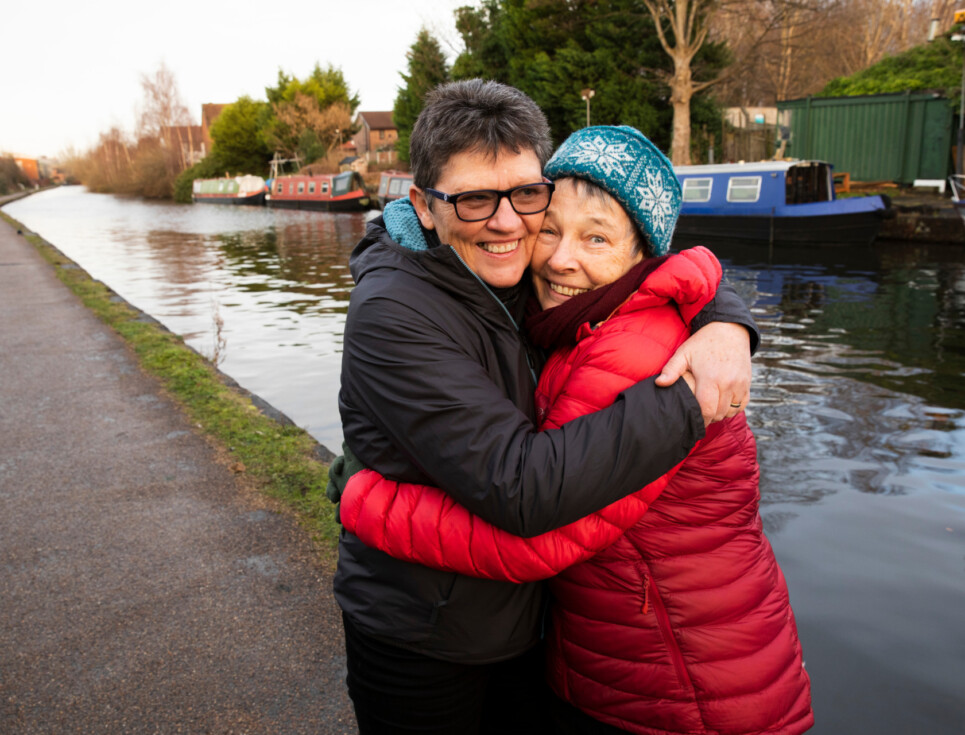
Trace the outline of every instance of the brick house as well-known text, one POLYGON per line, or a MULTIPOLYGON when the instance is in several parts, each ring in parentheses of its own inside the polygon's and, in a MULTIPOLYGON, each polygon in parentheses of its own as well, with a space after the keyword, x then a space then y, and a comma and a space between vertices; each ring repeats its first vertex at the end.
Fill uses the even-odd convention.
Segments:
POLYGON ((14 160, 16 164, 20 169, 24 176, 29 180, 31 184, 35 186, 40 183, 41 175, 39 163, 37 159, 15 156, 14 160))
POLYGON ((398 132, 392 118, 392 111, 364 111, 358 113, 355 122, 358 131, 353 138, 358 156, 363 157, 369 162, 382 163, 394 163, 396 159, 395 143, 398 138, 398 132))

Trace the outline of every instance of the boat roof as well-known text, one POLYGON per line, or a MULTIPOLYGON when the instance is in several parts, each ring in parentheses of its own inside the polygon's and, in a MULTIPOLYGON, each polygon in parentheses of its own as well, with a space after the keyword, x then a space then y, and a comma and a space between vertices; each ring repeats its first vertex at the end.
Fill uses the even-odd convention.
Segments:
POLYGON ((739 173, 750 174, 754 173, 785 172, 791 168, 803 164, 826 164, 826 162, 813 160, 794 160, 792 161, 770 161, 696 165, 684 166, 674 166, 674 172, 680 175, 738 174, 739 173))
POLYGON ((323 179, 327 180, 338 177, 343 177, 357 172, 352 171, 344 171, 339 173, 325 174, 318 173, 314 174, 289 174, 276 176, 274 180, 287 179, 323 179))

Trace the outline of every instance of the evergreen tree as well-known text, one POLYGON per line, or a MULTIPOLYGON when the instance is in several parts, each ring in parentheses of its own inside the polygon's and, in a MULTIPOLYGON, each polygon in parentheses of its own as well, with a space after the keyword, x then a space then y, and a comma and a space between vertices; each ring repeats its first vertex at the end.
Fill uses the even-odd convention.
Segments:
POLYGON ((394 104, 393 121, 398 131, 396 148, 399 159, 404 162, 409 161, 409 141, 412 129, 423 107, 426 94, 435 87, 449 80, 449 68, 439 42, 423 27, 407 54, 408 64, 408 73, 399 73, 406 85, 400 87, 394 104))
POLYGON ((243 96, 234 103, 226 107, 211 125, 210 133, 213 143, 212 153, 207 158, 213 159, 207 166, 227 173, 265 175, 268 171, 268 163, 272 155, 265 142, 263 132, 271 114, 271 109, 267 103, 253 100, 247 96, 243 96))
MULTIPOLYGON (((649 13, 640 0, 545 0, 535 3, 524 0, 486 0, 479 8, 463 8, 456 12, 456 26, 467 49, 453 62, 453 79, 480 77, 506 82, 526 92, 545 112, 557 145, 573 131, 586 125, 587 109, 580 92, 587 88, 595 90, 590 105, 590 124, 626 124, 638 128, 665 151, 670 149, 673 116, 667 83, 672 65, 661 45, 649 13)), ((727 57, 720 46, 705 44, 694 60, 696 74, 701 78, 717 74, 727 57)), ((720 124, 714 104, 702 101, 694 109, 694 126, 720 124)))

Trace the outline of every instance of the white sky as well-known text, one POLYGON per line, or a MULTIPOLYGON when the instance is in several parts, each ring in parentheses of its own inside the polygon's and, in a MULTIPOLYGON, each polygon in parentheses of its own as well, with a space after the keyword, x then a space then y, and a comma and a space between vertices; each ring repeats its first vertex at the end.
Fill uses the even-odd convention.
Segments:
POLYGON ((113 124, 132 132, 141 95, 141 74, 153 75, 162 62, 174 73, 181 95, 195 123, 199 123, 202 103, 229 103, 244 95, 265 100, 264 88, 275 84, 279 68, 299 78, 308 77, 316 62, 334 65, 342 70, 351 91, 360 94, 360 110, 391 110, 401 81, 399 73, 406 70, 406 54, 423 25, 439 39, 451 62, 460 44, 452 13, 457 7, 475 4, 474 0, 235 0, 163 0, 145 3, 115 0, 12 0, 4 6, 0 50, 0 152, 35 157, 54 157, 71 147, 82 152, 113 124))

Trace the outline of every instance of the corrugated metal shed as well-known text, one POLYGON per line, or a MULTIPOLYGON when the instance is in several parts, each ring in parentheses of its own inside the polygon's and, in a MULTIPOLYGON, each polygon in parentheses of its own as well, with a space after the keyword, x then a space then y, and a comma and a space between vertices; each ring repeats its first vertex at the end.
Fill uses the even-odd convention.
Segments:
POLYGON ((790 135, 784 155, 804 159, 818 159, 832 163, 838 172, 849 172, 853 181, 893 181, 909 185, 916 179, 945 179, 952 171, 952 126, 954 111, 946 98, 934 93, 895 94, 829 98, 809 98, 778 102, 779 124, 786 127, 790 135))

